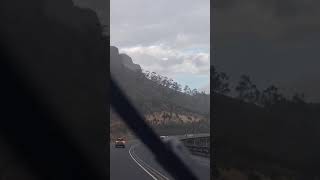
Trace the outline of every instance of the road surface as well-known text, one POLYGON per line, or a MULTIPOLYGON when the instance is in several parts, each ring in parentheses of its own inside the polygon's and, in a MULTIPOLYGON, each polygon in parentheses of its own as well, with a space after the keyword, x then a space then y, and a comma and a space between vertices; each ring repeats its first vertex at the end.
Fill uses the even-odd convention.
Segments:
MULTIPOLYGON (((110 179, 113 180, 173 180, 173 178, 158 164, 154 158, 153 154, 139 141, 135 140, 135 141, 128 142, 125 149, 121 148, 114 148, 114 144, 110 144, 110 179)), ((201 180, 210 180, 210 164, 209 159, 195 156, 192 157, 197 161, 192 168, 198 168, 201 172, 202 175, 201 180)))

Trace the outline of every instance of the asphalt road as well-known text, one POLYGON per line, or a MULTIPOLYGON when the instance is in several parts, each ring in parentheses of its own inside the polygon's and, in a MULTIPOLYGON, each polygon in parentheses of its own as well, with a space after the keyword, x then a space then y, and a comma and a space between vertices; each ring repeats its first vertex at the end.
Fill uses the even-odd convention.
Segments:
MULTIPOLYGON (((141 142, 137 141, 127 142, 126 148, 115 148, 113 143, 110 146, 110 179, 113 180, 164 180, 173 179, 156 161, 153 155, 141 142)), ((210 166, 209 159, 195 156, 193 158, 196 160, 193 168, 198 168, 201 172, 202 175, 201 180, 210 180, 210 166)))

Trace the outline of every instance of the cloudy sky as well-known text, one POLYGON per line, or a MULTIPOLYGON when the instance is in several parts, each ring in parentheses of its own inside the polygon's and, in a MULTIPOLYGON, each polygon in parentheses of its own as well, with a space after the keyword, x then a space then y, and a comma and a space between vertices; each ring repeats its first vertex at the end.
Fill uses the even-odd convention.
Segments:
POLYGON ((264 88, 270 84, 274 84, 279 87, 287 94, 291 94, 294 92, 302 92, 306 94, 308 100, 320 102, 320 12, 318 9, 320 6, 320 1, 312 0, 216 0, 215 8, 212 13, 214 17, 214 23, 211 23, 214 33, 214 40, 212 43, 215 50, 215 55, 212 64, 216 64, 217 68, 228 73, 231 77, 231 81, 236 82, 238 77, 242 74, 248 74, 260 88, 264 88))
POLYGON ((156 72, 174 79, 182 85, 188 85, 193 88, 204 89, 209 89, 210 44, 210 0, 138 0, 110 0, 110 33, 111 45, 116 46, 123 52, 131 56, 134 62, 142 66, 143 69, 156 72))

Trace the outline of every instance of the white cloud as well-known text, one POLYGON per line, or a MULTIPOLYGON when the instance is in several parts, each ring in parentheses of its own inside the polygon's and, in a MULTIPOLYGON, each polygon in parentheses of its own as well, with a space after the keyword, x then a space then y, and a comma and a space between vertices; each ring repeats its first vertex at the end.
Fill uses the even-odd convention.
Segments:
POLYGON ((177 49, 173 49, 164 45, 160 44, 161 45, 143 46, 139 45, 134 47, 124 48, 120 49, 121 52, 127 54, 132 57, 134 62, 141 65, 143 69, 156 72, 163 75, 174 76, 177 74, 190 73, 196 75, 209 75, 210 71, 210 57, 208 53, 200 52, 189 53, 188 51, 184 51, 177 49))

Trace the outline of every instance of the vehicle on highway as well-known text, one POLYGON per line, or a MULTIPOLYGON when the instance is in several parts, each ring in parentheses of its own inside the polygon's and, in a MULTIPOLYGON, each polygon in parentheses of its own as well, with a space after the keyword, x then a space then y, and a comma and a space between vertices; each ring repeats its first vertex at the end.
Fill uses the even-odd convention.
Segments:
POLYGON ((166 136, 160 136, 160 139, 163 140, 168 137, 166 136))
POLYGON ((120 148, 125 148, 126 140, 125 142, 124 138, 117 138, 117 140, 115 142, 115 148, 122 147, 120 148))

